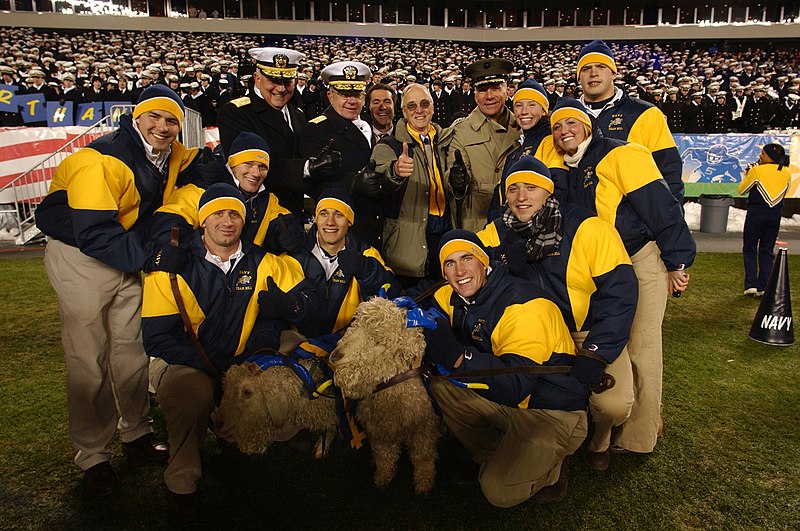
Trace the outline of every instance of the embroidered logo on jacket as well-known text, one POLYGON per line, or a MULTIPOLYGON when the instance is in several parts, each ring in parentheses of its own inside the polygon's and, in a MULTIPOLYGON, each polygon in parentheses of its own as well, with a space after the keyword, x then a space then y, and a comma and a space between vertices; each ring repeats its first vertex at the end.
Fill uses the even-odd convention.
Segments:
POLYGON ((472 339, 479 342, 483 342, 483 339, 480 334, 481 334, 482 327, 485 323, 485 319, 478 319, 473 328, 471 334, 472 339))
POLYGON ((592 165, 584 169, 583 182, 583 189, 588 188, 594 184, 594 171, 592 165))
POLYGON ((619 131, 623 130, 624 120, 622 114, 613 114, 611 117, 608 128, 609 131, 619 131))
POLYGON ((241 271, 237 279, 235 286, 235 291, 253 291, 253 278, 249 271, 241 271))

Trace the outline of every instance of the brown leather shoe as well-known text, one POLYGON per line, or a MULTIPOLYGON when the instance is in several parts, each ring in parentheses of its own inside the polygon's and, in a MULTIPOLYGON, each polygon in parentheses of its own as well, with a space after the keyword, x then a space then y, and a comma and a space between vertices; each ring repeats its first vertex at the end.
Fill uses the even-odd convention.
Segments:
POLYGON ((165 463, 169 456, 169 447, 168 443, 158 441, 152 433, 148 433, 130 442, 123 443, 123 451, 127 454, 146 461, 154 463, 165 463))
POLYGON ((85 487, 89 493, 97 497, 106 497, 111 495, 118 491, 119 487, 119 480, 111 465, 107 460, 91 467, 84 472, 85 487))
POLYGON ((609 449, 604 450, 606 451, 598 452, 587 451, 584 456, 584 460, 591 469, 597 471, 604 471, 609 468, 611 457, 611 453, 609 449))
POLYGON ((557 482, 552 485, 540 489, 534 496, 534 502, 541 504, 547 504, 559 502, 566 496, 568 485, 568 466, 569 458, 567 455, 562 462, 560 470, 560 474, 557 482))

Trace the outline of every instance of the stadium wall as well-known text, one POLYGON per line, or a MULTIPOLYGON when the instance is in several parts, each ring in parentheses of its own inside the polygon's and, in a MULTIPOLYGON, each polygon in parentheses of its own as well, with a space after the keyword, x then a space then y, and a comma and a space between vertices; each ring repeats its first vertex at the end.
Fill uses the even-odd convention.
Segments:
POLYGON ((715 25, 607 26, 509 28, 497 29, 388 24, 248 19, 211 19, 88 15, 18 12, 2 12, 2 26, 86 30, 182 31, 187 32, 354 37, 392 38, 432 40, 451 40, 463 42, 495 43, 535 41, 585 41, 590 39, 646 41, 725 39, 747 40, 754 39, 800 39, 800 23, 758 23, 715 25))

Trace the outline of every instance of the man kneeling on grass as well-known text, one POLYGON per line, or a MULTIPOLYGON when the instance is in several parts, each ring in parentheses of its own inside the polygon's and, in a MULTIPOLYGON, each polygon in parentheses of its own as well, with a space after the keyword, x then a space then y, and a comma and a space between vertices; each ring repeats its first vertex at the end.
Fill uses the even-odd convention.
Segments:
POLYGON ((474 233, 464 230, 452 230, 443 236, 439 250, 440 265, 448 284, 434 293, 435 303, 450 319, 438 318, 436 330, 425 330, 427 357, 455 377, 477 370, 512 369, 511 373, 458 378, 459 385, 452 380, 433 382, 432 391, 441 408, 447 426, 480 466, 478 477, 484 495, 494 506, 511 507, 533 497, 540 503, 560 502, 567 490, 567 457, 576 451, 586 437, 588 389, 570 370, 575 358, 575 347, 558 307, 543 296, 533 284, 510 276, 506 266, 499 262, 490 263, 486 249, 474 233), (543 366, 562 366, 565 372, 555 373, 521 372, 543 366))
POLYGON ((221 376, 231 365, 247 358, 247 354, 261 347, 278 349, 280 332, 286 325, 285 321, 299 322, 317 303, 313 290, 302 289, 303 273, 295 259, 275 256, 240 240, 246 212, 243 195, 230 184, 218 183, 209 187, 200 197, 198 217, 201 228, 193 234, 189 264, 181 274, 172 278, 165 272, 156 272, 145 276, 141 331, 147 355, 157 358, 151 365, 150 377, 160 406, 165 413, 170 445, 169 463, 164 473, 168 494, 167 512, 173 519, 187 523, 202 521, 201 506, 197 493, 197 484, 201 476, 200 448, 207 433, 210 417, 221 394, 221 376))

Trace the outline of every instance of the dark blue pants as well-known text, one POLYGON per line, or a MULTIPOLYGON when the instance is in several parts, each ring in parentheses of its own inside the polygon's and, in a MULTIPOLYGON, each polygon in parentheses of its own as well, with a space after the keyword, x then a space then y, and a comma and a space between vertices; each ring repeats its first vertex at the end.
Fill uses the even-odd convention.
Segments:
POLYGON ((781 208, 774 208, 769 210, 763 209, 748 209, 745 220, 743 238, 743 256, 745 272, 745 289, 753 287, 760 291, 764 290, 771 271, 774 255, 774 248, 780 226, 781 216, 781 208))

